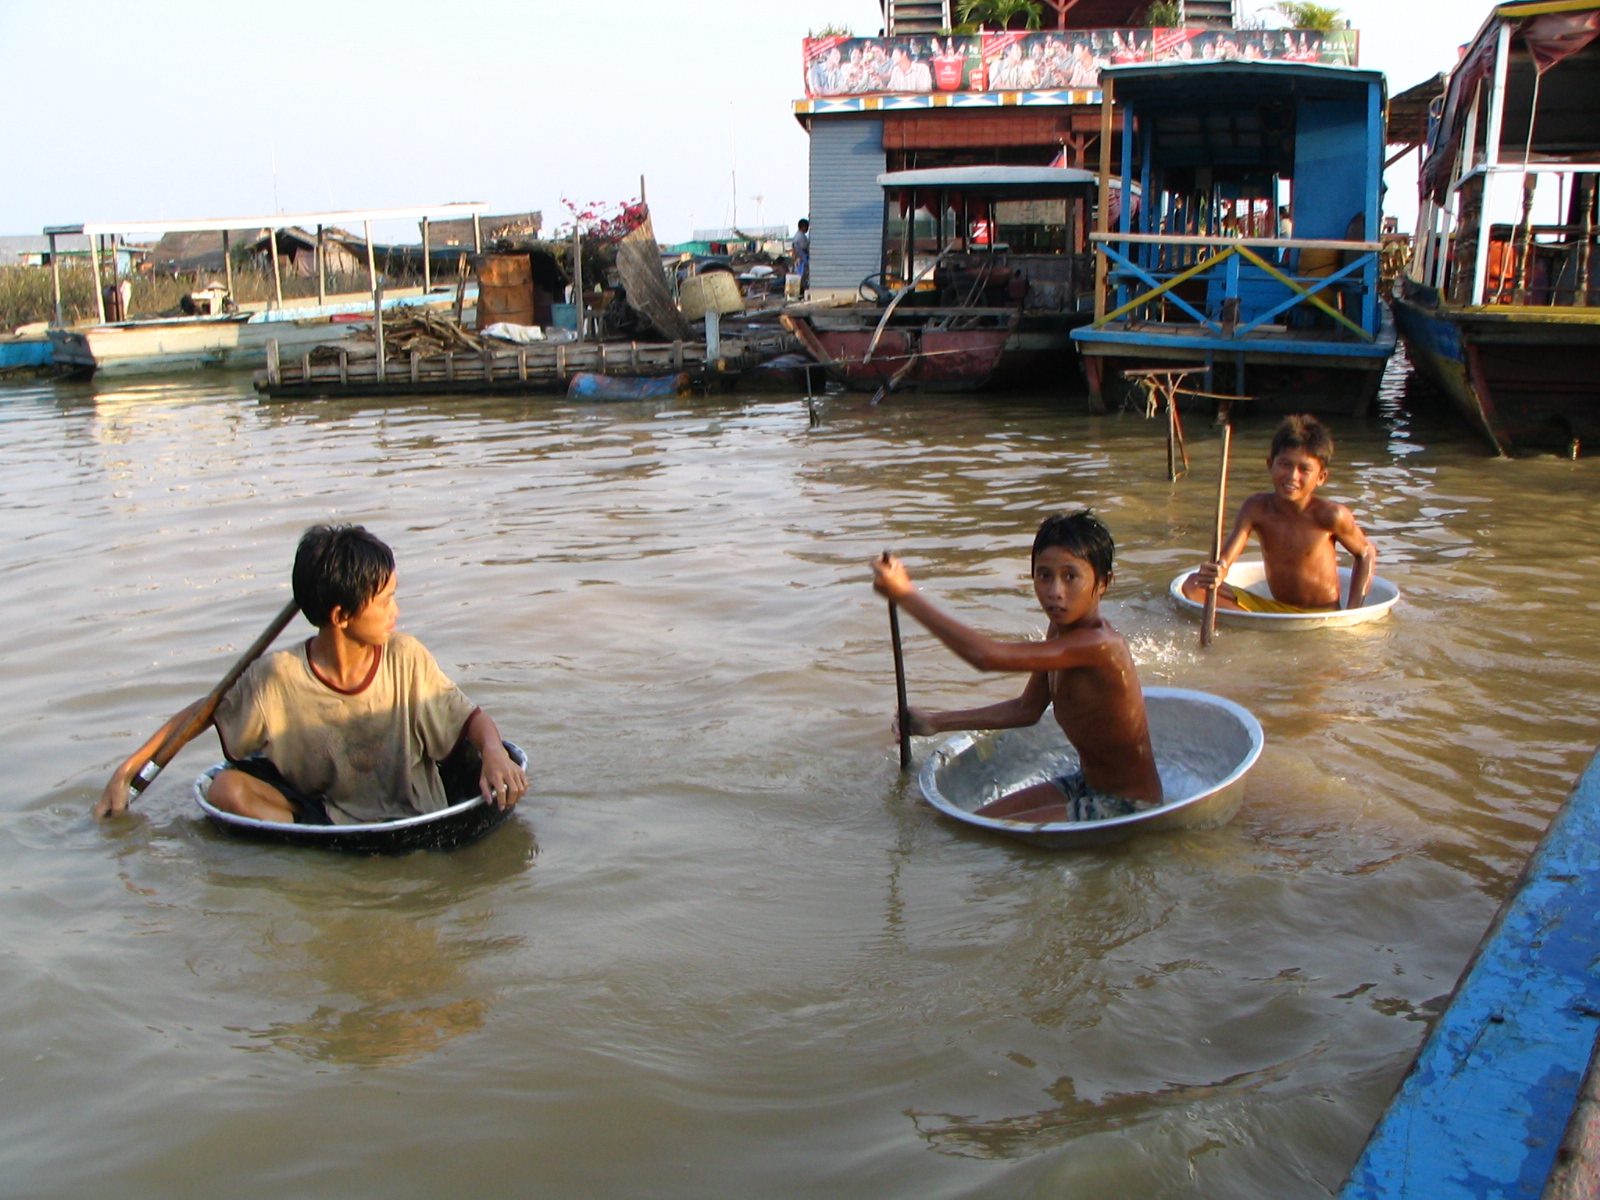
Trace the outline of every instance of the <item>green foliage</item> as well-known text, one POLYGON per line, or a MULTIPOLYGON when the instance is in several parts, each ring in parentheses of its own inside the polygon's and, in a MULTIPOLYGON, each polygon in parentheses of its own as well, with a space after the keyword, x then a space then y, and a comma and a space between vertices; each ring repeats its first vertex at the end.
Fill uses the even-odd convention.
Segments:
POLYGON ((816 30, 808 30, 807 37, 813 39, 838 37, 843 38, 850 38, 854 36, 851 27, 839 24, 827 24, 816 30))
POLYGON ((1179 28, 1183 22, 1182 6, 1179 0, 1154 0, 1145 11, 1143 19, 1145 26, 1153 28, 1179 28))
POLYGON ((957 0, 957 16, 962 24, 976 23, 981 26, 997 29, 1011 28, 1019 22, 1024 29, 1035 30, 1042 27, 1043 7, 1039 0, 957 0))
POLYGON ((1279 0, 1275 7, 1295 28, 1320 31, 1330 31, 1343 28, 1344 22, 1342 9, 1303 0, 1279 0))

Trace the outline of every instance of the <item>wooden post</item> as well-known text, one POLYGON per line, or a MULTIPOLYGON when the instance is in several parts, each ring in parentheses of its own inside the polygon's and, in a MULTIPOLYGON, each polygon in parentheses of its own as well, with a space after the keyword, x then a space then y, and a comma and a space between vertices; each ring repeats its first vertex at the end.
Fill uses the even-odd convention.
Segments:
POLYGON ((363 221, 367 264, 369 279, 369 291, 373 298, 375 319, 378 313, 379 295, 379 289, 371 231, 371 224, 370 220, 363 221))
POLYGON ((573 283, 575 306, 577 339, 581 344, 585 339, 586 313, 586 301, 583 290, 583 280, 581 235, 575 219, 573 235, 573 283))
POLYGON ((94 292, 96 307, 97 323, 104 325, 106 321, 106 315, 99 257, 100 252, 99 243, 99 235, 91 235, 89 239, 94 292))
POLYGON ((54 311, 54 324, 58 327, 64 326, 64 313, 61 286, 59 259, 56 238, 56 234, 52 232, 48 235, 53 281, 54 311))
POLYGON ((386 373, 386 353, 382 307, 382 286, 380 282, 374 290, 374 327, 376 350, 376 378, 379 383, 384 382, 386 373))
POLYGON ((474 254, 482 254, 482 241, 481 224, 479 214, 474 212, 472 217, 473 225, 474 247, 474 254))
POLYGON ((272 264, 273 268, 275 304, 278 309, 283 308, 283 298, 281 282, 281 273, 278 246, 278 229, 274 227, 268 229, 272 264))
POLYGON ((228 297, 230 301, 236 301, 234 294, 235 283, 231 255, 231 241, 228 230, 222 230, 222 251, 224 260, 226 284, 228 291, 228 297))
POLYGON ((269 386, 277 386, 280 381, 280 348, 278 338, 268 339, 266 350, 266 379, 269 386))
POLYGON ((326 258, 326 251, 325 230, 323 224, 318 224, 316 232, 315 266, 317 278, 317 294, 319 307, 326 304, 326 285, 325 280, 326 258))
MULTIPOLYGON (((1110 207, 1109 202, 1114 104, 1114 79, 1102 79, 1103 95, 1100 128, 1100 163, 1098 193, 1097 231, 1103 235, 1110 233, 1110 207)), ((1095 319, 1097 323, 1104 319, 1107 309, 1106 289, 1108 261, 1102 243, 1097 246, 1095 286, 1095 319)))
POLYGON ((421 218, 423 282, 425 295, 431 288, 430 222, 426 215, 421 218))

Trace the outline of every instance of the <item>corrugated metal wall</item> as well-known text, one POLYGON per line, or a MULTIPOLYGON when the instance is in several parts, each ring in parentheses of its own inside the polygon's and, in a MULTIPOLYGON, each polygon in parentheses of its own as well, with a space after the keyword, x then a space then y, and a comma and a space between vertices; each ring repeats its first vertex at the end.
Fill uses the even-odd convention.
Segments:
POLYGON ((876 177, 885 171, 882 118, 872 117, 813 118, 810 141, 810 288, 856 288, 863 279, 880 271, 884 200, 876 177))

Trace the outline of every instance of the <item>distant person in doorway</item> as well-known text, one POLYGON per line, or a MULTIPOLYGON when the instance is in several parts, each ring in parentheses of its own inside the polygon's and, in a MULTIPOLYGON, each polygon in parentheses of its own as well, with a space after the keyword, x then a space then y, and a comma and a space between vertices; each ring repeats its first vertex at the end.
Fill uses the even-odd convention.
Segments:
POLYGON ((810 240, 809 233, 810 223, 808 219, 802 218, 797 222, 797 231, 792 241, 792 251, 794 262, 793 271, 801 277, 801 295, 809 294, 809 252, 810 240))

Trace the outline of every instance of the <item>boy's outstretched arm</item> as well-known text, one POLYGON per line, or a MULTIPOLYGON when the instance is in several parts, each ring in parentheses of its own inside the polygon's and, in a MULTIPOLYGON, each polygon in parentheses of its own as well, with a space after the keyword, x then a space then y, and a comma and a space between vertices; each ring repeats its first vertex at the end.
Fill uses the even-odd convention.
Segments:
POLYGON ((121 815, 127 809, 131 794, 131 785, 134 777, 171 734, 185 724, 206 700, 198 700, 171 718, 142 746, 115 771, 92 809, 92 816, 97 820, 110 816, 121 815))
POLYGON ((1101 661, 1108 652, 1100 636, 1072 634, 1040 642, 1005 642, 986 636, 942 612, 917 591, 901 561, 891 556, 871 560, 875 590, 907 612, 968 664, 985 672, 1044 672, 1090 665, 1101 661))
POLYGON ((1194 574, 1193 580, 1203 592, 1218 586, 1225 580, 1228 571, 1247 545, 1253 526, 1249 513, 1249 501, 1240 507, 1234 526, 1223 543, 1221 559, 1203 564, 1194 574))
POLYGON ((480 791, 485 798, 502 809, 511 808, 527 791, 526 773, 509 757, 495 722, 481 709, 477 709, 468 720, 464 734, 478 750, 483 764, 480 780, 480 791))
POLYGON ((921 736, 957 731, 1006 729, 1030 726, 1039 722, 1050 702, 1048 676, 1040 671, 1031 676, 1023 694, 1011 700, 967 710, 930 711, 913 706, 909 708, 912 733, 921 736))
POLYGON ((1347 604, 1347 609, 1356 609, 1364 604, 1375 570, 1376 550, 1355 521, 1353 515, 1347 508, 1340 506, 1335 521, 1333 536, 1354 558, 1347 604))

